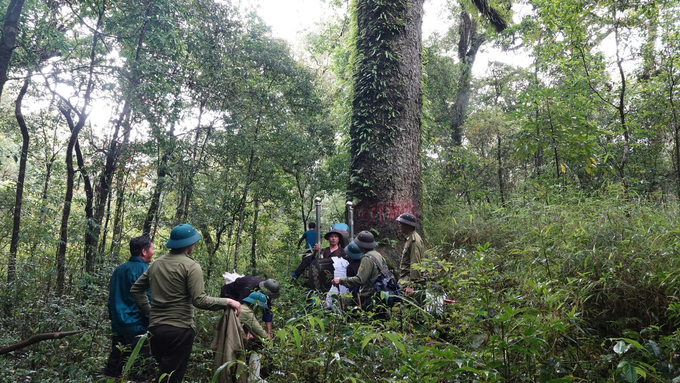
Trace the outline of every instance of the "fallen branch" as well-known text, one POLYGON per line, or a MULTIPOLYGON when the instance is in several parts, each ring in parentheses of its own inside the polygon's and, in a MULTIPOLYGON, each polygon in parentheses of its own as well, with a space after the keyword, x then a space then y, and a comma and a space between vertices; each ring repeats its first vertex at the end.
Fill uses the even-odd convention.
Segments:
POLYGON ((46 333, 34 335, 27 339, 22 341, 6 347, 0 348, 0 355, 3 355, 19 349, 21 349, 31 345, 45 340, 54 339, 60 339, 68 336, 78 334, 84 332, 88 330, 75 330, 77 331, 60 332, 46 333))

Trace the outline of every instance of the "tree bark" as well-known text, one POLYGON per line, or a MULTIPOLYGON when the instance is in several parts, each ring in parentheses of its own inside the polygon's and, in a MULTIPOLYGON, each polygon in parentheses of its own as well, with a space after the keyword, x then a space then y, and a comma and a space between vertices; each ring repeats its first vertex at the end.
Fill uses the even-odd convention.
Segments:
POLYGON ((259 199, 255 198, 254 205, 254 212, 252 229, 251 238, 251 275, 255 275, 257 268, 256 252, 257 242, 257 223, 259 212, 259 199))
POLYGON ((460 17, 458 52, 461 69, 458 81, 454 103, 451 109, 452 114, 450 125, 452 143, 455 147, 462 145, 463 136, 462 129, 466 119, 469 102, 472 92, 471 86, 472 74, 472 69, 478 52, 480 48, 486 40, 484 32, 478 32, 478 24, 466 11, 462 11, 460 17))
MULTIPOLYGON (((99 30, 105 9, 103 6, 100 11, 95 30, 93 34, 93 40, 90 54, 89 73, 82 107, 80 111, 76 110, 70 103, 69 100, 60 95, 62 102, 68 105, 70 109, 76 113, 78 117, 78 121, 73 127, 67 148, 66 158, 67 172, 66 189, 60 229, 59 245, 55 256, 57 269, 57 295, 61 296, 64 290, 65 284, 65 271, 66 251, 68 239, 68 222, 70 214, 73 192, 74 177, 73 158, 73 149, 77 145, 79 133, 84 125, 89 115, 86 111, 90 103, 91 94, 94 87, 94 72, 96 52, 99 36, 99 30)), ((70 113, 64 113, 68 120, 70 120, 70 113)), ((56 89, 51 91, 56 94, 56 89)))
POLYGON ((8 78, 7 74, 9 67, 9 65, 16 42, 16 38, 18 31, 18 25, 22 10, 25 0, 10 0, 5 16, 2 30, 2 34, 0 38, 0 96, 2 95, 2 91, 8 78))
POLYGON ((421 217, 421 113, 422 109, 421 86, 421 32, 423 0, 382 2, 370 0, 358 0, 357 5, 357 27, 355 72, 353 76, 354 90, 350 130, 351 148, 350 182, 348 188, 348 197, 355 201, 355 231, 374 229, 380 238, 399 238, 401 233, 395 220, 403 212, 409 212, 421 217))
MULTIPOLYGON (((92 237, 93 226, 95 226, 93 204, 94 194, 89 176, 85 167, 84 160, 79 144, 78 140, 76 140, 75 145, 76 158, 80 173, 83 179, 84 187, 86 198, 85 212, 86 216, 85 249, 85 268, 86 272, 91 273, 94 271, 94 258, 96 251, 97 240, 92 237)), ((70 111, 65 108, 61 108, 61 111, 65 118, 70 129, 73 135, 75 124, 70 115, 70 111)))
POLYGON ((30 80, 30 74, 25 80, 15 103, 15 116, 21 131, 22 137, 22 148, 21 148, 19 169, 15 197, 15 204, 13 214, 13 227, 10 246, 10 252, 8 264, 7 279, 8 284, 14 281, 16 273, 16 261, 18 248, 21 220, 23 192, 26 169, 27 158, 29 146, 29 135, 27 126, 21 110, 23 99, 27 91, 30 80))
POLYGON ((34 335, 27 339, 9 346, 0 348, 0 356, 29 346, 33 344, 38 343, 45 340, 56 339, 60 339, 72 335, 83 333, 88 330, 75 330, 77 331, 62 332, 46 333, 34 335))

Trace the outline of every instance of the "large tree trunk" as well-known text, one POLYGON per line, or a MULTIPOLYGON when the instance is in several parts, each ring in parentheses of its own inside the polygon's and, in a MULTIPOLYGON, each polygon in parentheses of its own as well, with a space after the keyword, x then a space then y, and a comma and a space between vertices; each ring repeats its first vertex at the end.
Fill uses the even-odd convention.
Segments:
POLYGON ((8 78, 7 75, 12 54, 15 47, 19 20, 25 0, 10 0, 5 16, 2 30, 2 34, 0 38, 0 96, 8 78))
POLYGON ((469 13, 462 11, 460 17, 458 52, 461 69, 458 81, 454 103, 451 109, 452 114, 451 117, 450 127, 452 142, 453 146, 461 146, 463 134, 462 130, 467 114, 467 110, 472 91, 471 87, 472 73, 472 69, 479 49, 486 40, 484 32, 478 32, 478 25, 476 20, 472 19, 469 13))
POLYGON ((14 281, 15 277, 16 258, 17 256, 21 219, 23 192, 26 169, 27 157, 29 146, 29 135, 26 123, 21 110, 23 99, 27 91, 30 80, 30 75, 24 82, 16 101, 15 112, 16 119, 21 131, 22 137, 22 146, 20 156, 20 160, 13 215, 13 227, 10 246, 10 254, 8 263, 7 282, 9 284, 14 281))
POLYGON ((357 5, 357 33, 356 42, 357 58, 355 63, 353 109, 350 129, 352 161, 350 167, 350 181, 347 196, 355 200, 355 232, 374 228, 381 238, 398 238, 400 233, 395 219, 404 212, 411 212, 417 216, 421 216, 421 165, 420 161, 421 139, 421 32, 423 0, 381 2, 370 0, 358 0, 357 5))

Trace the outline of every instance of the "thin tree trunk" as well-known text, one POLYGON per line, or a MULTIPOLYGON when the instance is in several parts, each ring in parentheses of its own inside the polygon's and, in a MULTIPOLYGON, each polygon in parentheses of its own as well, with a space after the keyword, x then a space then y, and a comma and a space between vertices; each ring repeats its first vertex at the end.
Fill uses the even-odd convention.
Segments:
MULTIPOLYGON (((67 148, 66 158, 67 172, 66 189, 60 229, 59 245, 55 256, 57 268, 57 295, 61 296, 64 291, 65 285, 65 271, 66 251, 68 239, 68 222, 70 214, 73 192, 74 177, 73 158, 73 149, 77 145, 79 133, 85 124, 88 117, 86 110, 90 103, 91 94, 94 87, 94 70, 97 44, 99 39, 99 30, 105 9, 103 7, 100 11, 95 30, 90 55, 90 62, 88 80, 81 110, 79 112, 72 107, 67 99, 62 97, 62 102, 67 103, 78 116, 78 123, 74 125, 71 134, 67 148)), ((71 115, 67 113, 69 120, 71 115)))
POLYGON ((245 207, 250 186, 254 178, 254 168, 253 164, 255 160, 255 156, 258 139, 260 124, 259 117, 256 123, 256 125, 247 171, 247 177, 239 207, 239 221, 237 229, 234 256, 234 269, 237 269, 239 254, 240 242, 243 225, 245 207))
POLYGON ((259 212, 259 199, 255 198, 254 205, 254 213, 252 229, 251 238, 251 271, 252 275, 256 275, 257 265, 256 258, 257 236, 257 223, 259 212))
POLYGON ((551 138, 553 147, 554 155, 555 168, 556 172, 556 180, 559 181, 560 177, 560 166, 557 145, 556 134, 554 126, 552 119, 549 100, 547 100, 546 105, 548 116, 548 120, 551 132, 551 138))
POLYGON ((16 44, 16 38, 18 31, 19 20, 25 0, 10 0, 5 16, 2 30, 2 34, 0 38, 0 96, 8 78, 7 74, 12 54, 16 44))
POLYGON ((462 11, 460 17, 460 25, 459 30, 460 38, 458 44, 458 57, 460 61, 461 69, 458 81, 454 103, 452 107, 452 113, 450 125, 451 136, 453 145, 458 146, 462 145, 462 128, 466 120, 468 104, 472 93, 471 85, 472 75, 472 70, 479 48, 483 45, 486 40, 484 32, 477 32, 478 26, 476 21, 466 11, 462 11))
POLYGON ((499 132, 497 135, 497 142, 498 148, 497 152, 498 172, 498 178, 500 194, 501 202, 502 206, 506 206, 505 197, 505 186, 503 176, 502 150, 502 142, 501 135, 499 132))
MULTIPOLYGON (((94 270, 94 257, 96 250, 97 241, 93 238, 92 233, 93 227, 95 226, 93 204, 94 194, 89 176, 85 168, 83 156, 78 141, 76 141, 75 146, 76 157, 80 173, 83 179, 86 198, 85 212, 86 216, 85 250, 85 271, 91 274, 94 270)), ((66 119, 69 129, 73 132, 75 128, 75 124, 70 115, 70 111, 65 108, 61 108, 62 113, 66 119)))
POLYGON ((20 156, 20 160, 13 215, 13 226, 10 247, 10 254, 8 264, 7 279, 7 283, 10 284, 14 281, 16 273, 16 262, 20 231, 23 193, 26 170, 27 157, 29 146, 29 136, 28 129, 21 110, 23 99, 27 91, 30 80, 30 73, 26 79, 15 102, 15 116, 21 131, 22 137, 22 146, 20 156))
POLYGON ((119 174, 116 190, 116 206, 114 218, 112 238, 110 252, 111 261, 117 261, 119 256, 122 233, 122 223, 124 216, 124 210, 125 191, 127 182, 128 172, 124 171, 119 174))
POLYGON ((146 235, 151 235, 151 228, 159 209, 161 193, 162 193, 167 173, 167 164, 170 152, 169 150, 163 153, 157 169, 157 177, 153 195, 149 207, 143 226, 142 232, 146 235))
MULTIPOLYGON (((137 39, 137 44, 134 61, 131 65, 132 69, 132 73, 128 90, 124 101, 122 110, 114 128, 114 132, 107 152, 104 170, 99 177, 99 192, 95 209, 94 218, 94 222, 89 233, 92 238, 86 238, 86 243, 92 242, 96 244, 99 240, 101 224, 103 219, 105 208, 109 199, 111 185, 120 154, 123 148, 118 142, 118 137, 121 127, 124 126, 127 136, 129 129, 129 122, 131 111, 130 105, 133 96, 139 84, 139 74, 136 67, 140 60, 144 40, 150 15, 152 10, 150 2, 147 2, 146 12, 142 26, 137 39)), ((90 254, 94 261, 96 254, 90 254)), ((101 242, 106 242, 104 237, 101 242)), ((100 248, 104 248, 103 243, 100 248)))

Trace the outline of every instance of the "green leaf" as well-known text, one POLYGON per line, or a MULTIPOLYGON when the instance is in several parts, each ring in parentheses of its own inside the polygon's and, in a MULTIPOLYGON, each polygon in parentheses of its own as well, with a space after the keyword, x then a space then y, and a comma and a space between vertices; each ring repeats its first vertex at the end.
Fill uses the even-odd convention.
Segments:
POLYGON ((635 366, 626 360, 622 360, 617 367, 617 372, 624 378, 626 382, 632 383, 636 383, 638 375, 635 366))
POLYGON ((391 333, 385 333, 384 335, 403 353, 405 354, 406 352, 404 345, 400 342, 395 334, 391 333))

